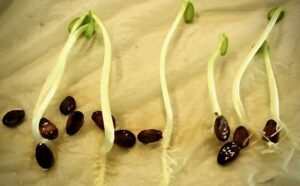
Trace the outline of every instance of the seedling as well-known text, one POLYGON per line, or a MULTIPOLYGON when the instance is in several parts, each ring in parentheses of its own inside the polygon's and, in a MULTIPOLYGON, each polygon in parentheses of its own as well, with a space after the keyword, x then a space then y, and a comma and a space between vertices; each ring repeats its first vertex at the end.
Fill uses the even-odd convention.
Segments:
POLYGON ((100 168, 100 172, 95 180, 95 185, 105 185, 106 165, 107 167, 106 161, 106 157, 109 151, 112 149, 114 141, 115 135, 114 130, 114 126, 111 112, 110 108, 109 95, 109 83, 111 63, 112 50, 111 49, 111 43, 109 35, 106 28, 105 27, 102 22, 95 14, 91 14, 91 16, 95 21, 96 25, 98 25, 102 33, 103 38, 104 42, 104 60, 102 68, 101 80, 100 91, 101 96, 100 97, 104 124, 105 134, 104 142, 103 143, 100 150, 100 156, 99 160, 100 168))
POLYGON ((216 136, 218 140, 222 141, 226 141, 229 138, 230 134, 230 129, 227 121, 225 117, 222 115, 218 101, 217 96, 215 85, 214 74, 214 65, 216 60, 218 56, 225 56, 227 52, 228 48, 228 37, 224 34, 223 33, 220 37, 218 46, 217 48, 211 56, 208 63, 208 70, 207 68, 208 74, 208 85, 209 97, 211 102, 212 108, 213 113, 215 114, 217 118, 215 119, 214 126, 214 131, 216 136))
POLYGON ((263 56, 267 74, 269 88, 270 100, 270 112, 271 120, 269 120, 268 123, 271 121, 275 122, 276 126, 276 132, 274 133, 270 136, 264 136, 267 135, 263 132, 264 139, 267 140, 267 144, 269 148, 270 149, 266 150, 272 152, 271 148, 274 151, 278 150, 278 148, 275 148, 278 141, 279 133, 283 129, 284 133, 290 141, 293 149, 298 148, 298 143, 299 139, 296 138, 292 135, 287 126, 280 118, 280 112, 278 90, 274 73, 272 67, 270 58, 269 53, 269 48, 267 42, 265 41, 262 46, 263 56), (276 135, 278 139, 277 140, 273 140, 273 139, 276 135))
POLYGON ((186 22, 190 22, 193 16, 192 12, 190 8, 186 14, 185 14, 188 4, 190 7, 192 6, 190 0, 184 0, 184 1, 179 11, 177 16, 170 29, 163 43, 160 56, 160 80, 162 92, 163 99, 166 112, 166 124, 164 132, 164 137, 162 141, 162 152, 161 156, 163 173, 162 174, 162 179, 160 184, 163 185, 169 185, 170 181, 170 175, 172 171, 171 165, 175 164, 171 162, 175 162, 174 161, 168 153, 167 150, 168 149, 170 145, 170 141, 173 127, 173 113, 168 91, 166 79, 166 72, 165 68, 167 52, 172 38, 183 16, 186 22), (187 15, 184 17, 184 14, 187 15))
POLYGON ((90 23, 82 24, 86 16, 82 16, 72 23, 71 29, 69 26, 70 33, 67 41, 62 50, 60 54, 57 62, 52 69, 49 74, 45 82, 41 91, 34 109, 33 108, 32 124, 31 131, 32 129, 32 134, 36 142, 43 141, 45 143, 50 141, 43 139, 40 133, 39 128, 39 122, 48 106, 54 96, 56 92, 62 77, 67 59, 68 56, 72 48, 76 41, 83 33, 87 32, 90 23))
POLYGON ((258 40, 255 44, 251 49, 249 53, 246 57, 244 61, 242 62, 241 66, 238 71, 233 83, 233 88, 232 92, 233 104, 240 121, 242 124, 247 126, 251 131, 255 133, 256 138, 258 138, 259 134, 257 130, 252 126, 248 124, 248 119, 245 112, 241 99, 240 94, 240 86, 241 80, 245 71, 255 55, 272 30, 279 18, 283 11, 283 7, 278 7, 272 14, 271 18, 267 26, 258 40))

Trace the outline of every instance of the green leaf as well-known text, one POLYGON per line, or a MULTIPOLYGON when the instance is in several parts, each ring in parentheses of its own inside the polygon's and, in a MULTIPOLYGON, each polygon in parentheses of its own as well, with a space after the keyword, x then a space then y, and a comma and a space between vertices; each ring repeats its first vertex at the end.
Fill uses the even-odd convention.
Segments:
MULTIPOLYGON (((267 16, 268 20, 270 21, 275 12, 279 7, 276 7, 272 8, 269 12, 267 16)), ((283 19, 284 15, 284 11, 281 11, 277 20, 276 23, 283 19)))
POLYGON ((228 51, 228 47, 229 43, 228 38, 225 34, 222 34, 221 38, 222 36, 222 41, 220 49, 220 55, 222 56, 226 55, 227 51, 228 51))
POLYGON ((78 16, 77 18, 73 19, 70 23, 68 27, 68 32, 70 33, 75 23, 79 18, 78 16))
POLYGON ((88 40, 89 39, 90 39, 95 32, 95 22, 96 21, 92 20, 91 21, 88 25, 87 29, 86 29, 84 34, 88 40))
MULTIPOLYGON (((86 28, 82 34, 84 36, 88 39, 90 39, 95 32, 95 21, 93 17, 91 12, 90 12, 85 16, 84 17, 84 18, 82 22, 79 26, 78 28, 84 26, 86 26, 86 28)), ((75 18, 74 21, 73 19, 69 25, 68 29, 69 33, 70 33, 72 29, 74 26, 74 25, 79 18, 75 18)))
POLYGON ((194 16, 194 12, 195 14, 194 9, 194 5, 190 2, 188 2, 186 9, 184 13, 184 19, 187 24, 188 22, 188 24, 193 22, 194 16))

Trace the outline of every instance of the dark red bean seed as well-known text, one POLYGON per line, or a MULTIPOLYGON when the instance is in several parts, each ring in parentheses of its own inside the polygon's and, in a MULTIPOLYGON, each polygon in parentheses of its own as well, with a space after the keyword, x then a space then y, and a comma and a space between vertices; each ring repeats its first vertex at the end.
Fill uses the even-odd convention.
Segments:
POLYGON ((2 123, 8 127, 15 127, 21 124, 24 119, 25 115, 25 114, 24 110, 12 110, 8 112, 3 116, 2 121, 2 123))
POLYGON ((83 113, 79 111, 74 111, 76 112, 72 112, 69 116, 66 124, 66 133, 70 135, 73 135, 79 131, 79 130, 82 126, 84 122, 84 117, 83 113))
POLYGON ((217 159, 218 164, 223 165, 225 165, 233 161, 238 157, 240 149, 234 142, 227 142, 227 143, 223 145, 220 149, 218 154, 217 159))
MULTIPOLYGON (((102 111, 97 111, 93 112, 93 113, 91 117, 92 119, 95 123, 100 129, 105 130, 104 127, 104 123, 103 118, 102 111)), ((115 129, 115 118, 112 116, 113 124, 115 129)))
POLYGON ((67 96, 61 103, 59 109, 62 114, 67 115, 73 112, 76 108, 76 103, 75 99, 71 96, 67 96))
POLYGON ((233 140, 240 148, 244 148, 248 146, 249 144, 249 134, 247 130, 244 126, 239 126, 235 131, 233 136, 233 140))
POLYGON ((115 138, 114 143, 116 143, 118 145, 122 147, 129 148, 134 146, 136 142, 136 138, 134 134, 131 131, 127 130, 116 130, 115 133, 115 138))
POLYGON ((52 140, 56 138, 57 138, 58 134, 58 130, 57 128, 52 122, 45 118, 42 118, 39 123, 39 129, 40 133, 43 137, 47 139, 52 140))
POLYGON ((158 141, 163 138, 162 133, 160 130, 153 129, 149 129, 147 130, 143 130, 139 133, 137 137, 140 142, 144 144, 152 143, 158 141))
POLYGON ((277 125, 276 121, 273 120, 273 119, 269 119, 271 120, 268 120, 263 130, 264 133, 263 140, 268 141, 272 141, 270 142, 277 143, 279 140, 279 132, 277 132, 277 125))
POLYGON ((218 116, 215 121, 214 127, 214 131, 217 138, 221 141, 225 141, 229 138, 230 134, 230 130, 228 122, 225 117, 221 115, 222 116, 218 116))
POLYGON ((52 167, 54 163, 54 159, 52 151, 43 143, 39 143, 36 147, 35 152, 35 157, 39 165, 44 169, 48 169, 52 167))

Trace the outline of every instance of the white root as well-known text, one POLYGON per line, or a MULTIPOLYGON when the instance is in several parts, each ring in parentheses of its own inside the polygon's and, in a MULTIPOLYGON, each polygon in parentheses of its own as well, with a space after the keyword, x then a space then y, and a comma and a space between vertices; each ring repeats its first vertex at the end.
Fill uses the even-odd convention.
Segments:
POLYGON ((104 56, 104 60, 102 68, 101 85, 100 89, 101 93, 101 104, 104 123, 105 134, 105 138, 103 143, 101 147, 100 158, 100 165, 101 163, 99 176, 97 177, 95 181, 95 185, 100 186, 105 185, 106 165, 106 158, 107 154, 111 149, 113 145, 114 141, 114 128, 112 119, 111 114, 109 99, 109 80, 110 76, 111 56, 112 56, 111 45, 110 39, 107 31, 105 27, 98 17, 96 15, 92 14, 92 16, 101 29, 104 41, 104 45, 105 51, 104 56))
POLYGON ((161 156, 162 160, 162 170, 163 168, 162 176, 161 185, 167 186, 170 182, 170 164, 172 164, 168 158, 169 157, 167 151, 169 147, 172 132, 173 126, 173 113, 171 103, 169 96, 167 84, 166 79, 166 68, 165 68, 167 52, 168 51, 168 47, 175 32, 183 16, 186 9, 187 5, 190 1, 189 0, 185 0, 182 5, 179 12, 168 33, 163 43, 160 56, 160 80, 163 98, 166 114, 166 125, 164 131, 164 137, 162 141, 162 152, 161 156))

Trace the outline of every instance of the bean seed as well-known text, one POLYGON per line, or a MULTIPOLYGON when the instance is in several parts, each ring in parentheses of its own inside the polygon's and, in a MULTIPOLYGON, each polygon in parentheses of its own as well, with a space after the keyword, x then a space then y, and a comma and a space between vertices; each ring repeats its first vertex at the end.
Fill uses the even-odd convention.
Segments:
POLYGON ((277 143, 279 140, 279 132, 277 132, 277 125, 276 121, 273 120, 273 119, 269 119, 271 120, 268 120, 263 130, 264 133, 263 140, 268 141, 272 141, 270 142, 277 143))
POLYGON ((24 119, 25 115, 25 114, 24 110, 12 110, 8 112, 3 116, 2 121, 2 123, 8 127, 15 127, 21 124, 24 119))
MULTIPOLYGON (((104 123, 103 118, 102 111, 97 111, 93 112, 91 119, 92 117, 92 119, 95 123, 100 129, 105 130, 104 127, 104 123)), ((115 129, 115 118, 112 116, 113 124, 115 129)))
POLYGON ((247 130, 244 126, 239 126, 235 131, 233 136, 233 140, 240 148, 244 148, 248 146, 249 144, 249 134, 247 130))
POLYGON ((39 165, 44 169, 48 169, 52 167, 54 163, 54 159, 52 151, 43 143, 39 143, 36 147, 35 152, 35 157, 39 165))
POLYGON ((131 131, 127 130, 116 130, 115 133, 115 138, 114 143, 116 143, 118 145, 122 147, 129 148, 134 146, 136 142, 136 138, 134 134, 131 131))
POLYGON ((225 141, 229 138, 230 134, 230 130, 228 122, 225 117, 221 115, 222 116, 218 116, 215 121, 214 127, 214 131, 217 138, 221 141, 225 141))
POLYGON ((59 109, 62 114, 67 115, 73 112, 76 108, 76 103, 75 99, 71 96, 67 96, 61 103, 59 109))
POLYGON ((76 112, 72 112, 69 116, 66 124, 66 133, 70 135, 73 135, 79 131, 79 130, 82 126, 84 122, 84 117, 83 113, 79 111, 74 111, 76 112))
POLYGON ((58 134, 58 130, 57 128, 52 122, 45 118, 42 118, 39 123, 39 129, 42 136, 47 139, 52 140, 56 138, 57 138, 58 134))
POLYGON ((226 165, 226 164, 231 162, 237 158, 239 154, 240 148, 233 142, 227 142, 227 143, 223 145, 220 149, 218 154, 217 159, 218 164, 222 165, 226 165))
POLYGON ((149 129, 147 130, 143 130, 139 133, 137 137, 140 142, 144 144, 152 143, 158 141, 163 138, 162 133, 160 130, 153 129, 149 129))

